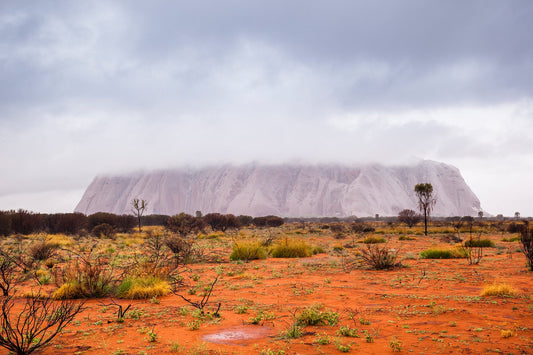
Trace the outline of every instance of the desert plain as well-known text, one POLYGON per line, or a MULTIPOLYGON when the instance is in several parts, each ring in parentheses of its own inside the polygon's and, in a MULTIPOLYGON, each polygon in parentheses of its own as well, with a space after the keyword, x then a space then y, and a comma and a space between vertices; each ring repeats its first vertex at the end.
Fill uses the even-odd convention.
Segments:
MULTIPOLYGON (((432 225, 426 237, 420 225, 410 228, 397 224, 370 221, 373 231, 357 234, 341 223, 297 223, 267 228, 248 227, 224 232, 209 231, 188 237, 196 251, 194 256, 171 271, 173 283, 143 296, 127 294, 80 299, 72 302, 84 302, 84 309, 39 354, 333 354, 345 352, 372 354, 402 353, 433 354, 465 353, 470 354, 533 354, 533 331, 532 272, 528 270, 518 234, 492 229, 490 223, 482 224, 473 231, 476 238, 491 240, 491 246, 481 248, 478 263, 469 264, 469 258, 464 257, 464 241, 469 238, 469 230, 455 230, 445 223, 432 225), (379 271, 361 257, 371 250, 384 250, 394 256, 393 267, 379 271), (308 249, 307 255, 300 257, 274 257, 274 247, 292 243, 308 249), (239 244, 262 248, 267 253, 256 259, 251 253, 242 260, 231 255, 239 244), (423 258, 428 249, 454 250, 456 258, 444 259, 423 258), (119 307, 127 311, 120 316, 119 307)), ((102 266, 119 288, 125 274, 154 257, 154 235, 164 238, 168 231, 157 227, 144 227, 141 233, 119 233, 113 238, 40 234, 8 237, 2 240, 3 249, 25 244, 28 250, 40 243, 52 243, 56 247, 49 257, 36 263, 33 277, 21 277, 15 287, 14 311, 21 310, 25 297, 55 295, 63 283, 59 279, 67 264, 91 254, 101 256, 102 266)), ((160 246, 161 259, 166 246, 160 246)))

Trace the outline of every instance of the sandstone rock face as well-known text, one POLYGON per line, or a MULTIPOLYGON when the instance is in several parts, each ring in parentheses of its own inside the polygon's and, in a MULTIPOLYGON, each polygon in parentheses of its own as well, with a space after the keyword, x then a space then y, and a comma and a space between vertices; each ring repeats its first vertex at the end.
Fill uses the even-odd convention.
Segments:
POLYGON ((117 214, 131 214, 131 201, 135 198, 148 200, 147 214, 161 214, 172 215, 182 212, 193 214, 197 211, 204 213, 215 212, 260 216, 272 214, 285 217, 356 216, 396 216, 400 210, 407 208, 418 210, 414 187, 417 183, 428 182, 433 185, 437 200, 433 216, 458 216, 469 215, 476 216, 481 209, 479 200, 467 185, 456 167, 431 161, 423 161, 416 165, 388 167, 376 164, 356 166, 328 165, 269 165, 251 164, 239 166, 225 166, 196 169, 185 169, 145 172, 116 176, 97 176, 87 189, 75 211, 90 214, 97 212, 109 212, 117 214))

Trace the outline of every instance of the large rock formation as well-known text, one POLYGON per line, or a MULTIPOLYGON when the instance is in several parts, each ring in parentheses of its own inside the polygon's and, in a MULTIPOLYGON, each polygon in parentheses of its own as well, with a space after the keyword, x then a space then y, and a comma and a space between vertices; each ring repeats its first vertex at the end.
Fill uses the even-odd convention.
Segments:
POLYGON ((433 216, 453 216, 476 215, 481 209, 479 200, 467 185, 456 167, 432 161, 423 161, 416 165, 387 167, 378 164, 357 166, 325 165, 267 165, 251 164, 239 166, 224 166, 199 169, 185 169, 143 172, 117 176, 101 176, 94 178, 74 211, 90 214, 101 211, 119 214, 130 213, 132 199, 141 198, 148 201, 147 214, 162 214, 173 215, 183 211, 192 214, 196 211, 241 214, 256 216, 273 214, 287 217, 342 216, 395 216, 401 210, 407 208, 417 210, 417 202, 414 190, 415 183, 428 182, 433 185, 437 200, 433 216))

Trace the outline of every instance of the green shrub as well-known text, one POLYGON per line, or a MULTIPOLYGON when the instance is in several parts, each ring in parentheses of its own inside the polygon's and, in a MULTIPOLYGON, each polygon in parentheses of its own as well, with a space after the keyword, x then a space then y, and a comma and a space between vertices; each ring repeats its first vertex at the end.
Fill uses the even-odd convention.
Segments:
POLYGON ((382 237, 369 236, 357 242, 360 243, 369 244, 386 243, 386 239, 382 237))
POLYGON ((402 235, 398 238, 400 241, 409 240, 416 240, 416 238, 411 236, 406 235, 402 235))
POLYGON ((318 254, 322 254, 326 252, 325 251, 321 246, 317 246, 313 248, 312 253, 314 255, 318 254))
POLYGON ((157 277, 152 276, 138 277, 130 277, 125 278, 120 284, 117 289, 117 297, 129 299, 146 299, 154 297, 167 295, 170 291, 170 286, 168 282, 157 277))
POLYGON ((277 258, 290 258, 307 257, 311 255, 312 247, 304 241, 300 240, 289 240, 288 238, 284 238, 282 241, 273 246, 272 251, 272 257, 277 258))
POLYGON ((351 337, 359 337, 359 335, 357 333, 357 329, 355 328, 351 328, 348 326, 342 326, 337 330, 336 334, 340 336, 351 337))
POLYGON ((303 326, 312 325, 328 325, 333 326, 337 324, 339 320, 339 314, 335 312, 331 311, 321 311, 321 306, 315 305, 316 306, 307 307, 298 314, 296 315, 297 325, 303 326))
POLYGON ((297 324, 298 323, 294 323, 290 325, 288 329, 282 332, 281 335, 283 338, 294 339, 301 337, 303 334, 303 327, 297 324))
POLYGON ((494 242, 489 239, 470 239, 466 241, 465 240, 464 246, 467 247, 478 247, 476 248, 483 247, 495 247, 495 246, 494 242))
POLYGON ((437 248, 433 249, 429 249, 424 251, 420 253, 420 258, 425 259, 443 259, 464 258, 468 257, 465 250, 457 249, 442 249, 437 248))
POLYGON ((519 236, 514 236, 516 237, 507 238, 503 238, 502 241, 505 242, 516 242, 521 240, 521 237, 519 236))
POLYGON ((319 344, 320 345, 326 345, 330 343, 331 342, 330 337, 325 333, 321 333, 323 334, 317 334, 316 337, 315 343, 319 344))
POLYGON ((242 243, 235 243, 233 246, 233 250, 230 256, 230 260, 244 260, 244 261, 260 259, 267 259, 267 253, 264 247, 263 247, 257 242, 244 242, 242 243))

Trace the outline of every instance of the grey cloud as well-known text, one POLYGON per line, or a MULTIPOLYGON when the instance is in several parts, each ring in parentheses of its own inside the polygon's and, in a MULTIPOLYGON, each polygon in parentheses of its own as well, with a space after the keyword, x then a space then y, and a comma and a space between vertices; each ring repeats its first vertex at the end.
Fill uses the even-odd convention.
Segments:
POLYGON ((193 163, 244 162, 252 160, 371 161, 395 162, 414 155, 460 163, 472 159, 503 159, 514 154, 529 158, 531 141, 522 134, 531 129, 531 99, 533 95, 533 47, 529 44, 533 26, 533 3, 529 1, 289 1, 198 1, 116 1, 112 2, 22 1, 0 2, 0 141, 11 150, 0 155, 9 172, 0 175, 0 195, 44 190, 79 189, 95 174, 115 170, 174 166, 193 163), (480 108, 475 114, 458 119, 441 115, 433 119, 397 118, 413 109, 430 113, 448 108, 453 116, 463 106, 480 108), (482 116, 498 105, 518 107, 516 112, 506 109, 503 116, 511 122, 501 129, 496 116, 488 121, 482 116), (355 116, 336 126, 328 123, 333 118, 355 116))
POLYGON ((350 109, 379 105, 393 108, 423 105, 504 101, 519 96, 526 97, 532 94, 533 56, 528 36, 533 29, 530 19, 533 14, 533 4, 526 2, 475 1, 469 2, 386 1, 372 2, 335 1, 326 3, 301 1, 287 2, 230 1, 222 6, 219 2, 207 1, 193 2, 119 2, 102 5, 61 2, 26 3, 4 7, 5 13, 19 19, 4 22, 0 34, 6 47, 0 77, 4 83, 2 91, 3 109, 22 104, 61 101, 72 97, 101 102, 112 95, 114 105, 157 106, 171 92, 189 102, 200 96, 208 100, 219 94, 210 95, 214 78, 210 68, 226 71, 224 64, 239 48, 243 40, 267 46, 279 51, 288 60, 303 65, 324 78, 323 95, 350 109), (370 72, 365 78, 349 78, 353 68, 366 66, 370 72), (384 67, 387 72, 372 76, 373 66, 384 67), (335 73, 345 76, 342 83, 335 82, 335 73), (166 77, 161 77, 161 68, 170 69, 166 77), (68 46, 74 46, 77 52, 69 53, 68 46), (158 97, 149 94, 155 91, 162 94, 158 97))

